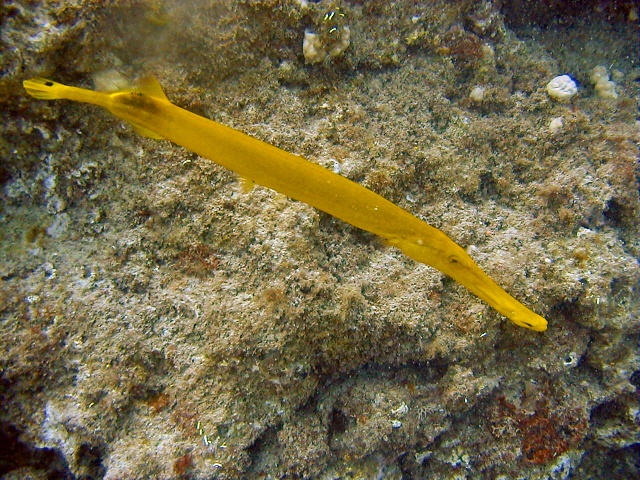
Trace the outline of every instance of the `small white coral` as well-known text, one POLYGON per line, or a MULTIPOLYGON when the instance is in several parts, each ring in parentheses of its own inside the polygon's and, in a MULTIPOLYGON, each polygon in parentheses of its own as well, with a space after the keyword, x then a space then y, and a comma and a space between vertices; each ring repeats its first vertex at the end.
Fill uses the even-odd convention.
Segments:
POLYGON ((549 124, 549 132, 555 135, 562 131, 564 124, 563 117, 556 117, 551 120, 549 124))
POLYGON ((609 75, 605 66, 600 65, 593 68, 591 72, 590 80, 595 86, 599 81, 603 80, 608 81, 609 79, 609 75))
POLYGON ((615 90, 616 84, 610 80, 609 74, 606 67, 600 65, 595 67, 592 71, 590 79, 594 85, 597 95, 603 98, 616 98, 619 96, 615 90))
POLYGON ((303 54, 307 63, 313 64, 322 62, 326 59, 330 59, 340 55, 350 46, 350 30, 348 26, 343 26, 345 27, 333 29, 323 34, 319 34, 306 30, 303 42, 303 54))
POLYGON ((600 80, 595 86, 595 88, 597 95, 603 98, 617 98, 618 94, 615 90, 616 85, 613 81, 607 80, 600 80))
POLYGON ((323 61, 326 56, 326 52, 323 47, 322 42, 318 35, 314 33, 306 30, 303 42, 303 54, 307 62, 312 64, 317 63, 323 61))
POLYGON ((554 78, 546 85, 546 90, 550 97, 561 102, 566 101, 576 95, 578 90, 575 81, 568 75, 562 75, 554 78))
POLYGON ((483 87, 479 86, 475 86, 471 91, 469 95, 469 98, 473 101, 477 103, 478 103, 482 102, 484 98, 485 90, 483 87))

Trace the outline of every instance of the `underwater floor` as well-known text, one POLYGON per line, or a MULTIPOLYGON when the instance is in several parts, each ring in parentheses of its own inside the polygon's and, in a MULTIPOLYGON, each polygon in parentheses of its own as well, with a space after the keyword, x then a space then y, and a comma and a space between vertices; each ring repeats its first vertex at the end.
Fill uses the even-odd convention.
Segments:
MULTIPOLYGON (((298 479, 640 479, 640 264, 638 7, 631 1, 546 2, 329 0, 68 1, 14 0, 0 4, 2 134, 0 142, 0 462, 2 479, 298 479), (39 76, 82 88, 115 89, 152 74, 173 104, 301 156, 374 191, 452 238, 503 289, 549 322, 544 333, 519 327, 439 270, 413 260, 375 236, 274 190, 250 185, 230 171, 171 142, 143 137, 100 107, 75 102, 37 100, 26 94, 21 82, 39 76)), ((312 182, 292 171, 281 175, 283 182, 312 182)), ((208 145, 229 140, 204 136, 208 145)))

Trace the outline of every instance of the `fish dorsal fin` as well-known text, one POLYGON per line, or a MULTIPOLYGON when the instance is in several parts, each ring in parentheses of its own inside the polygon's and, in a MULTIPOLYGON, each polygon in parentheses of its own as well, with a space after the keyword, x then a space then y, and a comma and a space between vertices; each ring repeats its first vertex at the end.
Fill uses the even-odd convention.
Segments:
MULTIPOLYGON (((137 93, 160 100, 169 102, 158 80, 152 76, 141 77, 131 88, 127 90, 133 93, 137 93)), ((133 130, 137 133, 148 138, 157 139, 165 139, 154 132, 134 123, 131 123, 133 130)))
MULTIPOLYGON (((136 93, 164 101, 168 101, 158 80, 151 76, 144 77, 133 83, 128 80, 121 74, 115 70, 105 70, 94 75, 94 82, 97 90, 112 93, 136 93)), ((153 139, 163 139, 163 137, 152 131, 133 122, 128 122, 136 133, 145 137, 153 139)))
POLYGON ((125 93, 123 92, 139 93, 154 98, 166 101, 169 101, 164 92, 158 80, 152 76, 145 76, 132 83, 116 70, 105 70, 94 75, 94 83, 97 90, 109 93, 125 93))
POLYGON ((157 99, 163 100, 168 102, 169 100, 165 94, 160 83, 155 77, 151 76, 146 76, 139 79, 131 90, 157 99))

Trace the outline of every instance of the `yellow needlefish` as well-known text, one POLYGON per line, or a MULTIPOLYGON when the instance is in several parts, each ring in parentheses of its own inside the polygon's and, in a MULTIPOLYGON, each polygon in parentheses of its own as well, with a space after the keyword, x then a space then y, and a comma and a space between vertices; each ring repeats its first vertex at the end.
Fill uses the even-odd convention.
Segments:
POLYGON ((22 83, 30 96, 40 99, 64 99, 98 105, 131 124, 137 132, 148 137, 169 140, 236 173, 248 181, 270 188, 291 198, 308 204, 352 225, 380 236, 388 244, 398 248, 413 259, 433 267, 457 281, 517 325, 537 331, 546 331, 547 321, 516 300, 492 280, 479 268, 465 250, 440 231, 372 191, 317 164, 216 122, 194 114, 171 103, 154 77, 147 77, 131 88, 110 92, 103 92, 68 86, 42 78, 33 78, 22 83))

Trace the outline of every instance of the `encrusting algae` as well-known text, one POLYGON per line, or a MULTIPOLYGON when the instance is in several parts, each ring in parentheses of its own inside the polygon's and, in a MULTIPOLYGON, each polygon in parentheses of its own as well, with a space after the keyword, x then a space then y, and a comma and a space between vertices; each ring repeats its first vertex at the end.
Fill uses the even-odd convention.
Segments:
POLYGON ((306 203, 352 225, 382 237, 387 244, 399 248, 409 257, 438 269, 458 282, 517 325, 537 331, 546 331, 547 321, 516 300, 492 280, 478 267, 465 250, 440 231, 369 189, 314 163, 214 121, 204 118, 172 104, 165 95, 158 81, 152 77, 146 77, 133 87, 111 92, 103 92, 68 86, 42 78, 36 78, 22 82, 28 94, 39 99, 67 99, 101 106, 116 116, 132 124, 135 131, 142 135, 156 139, 167 139, 238 174, 251 184, 259 184, 306 203))

